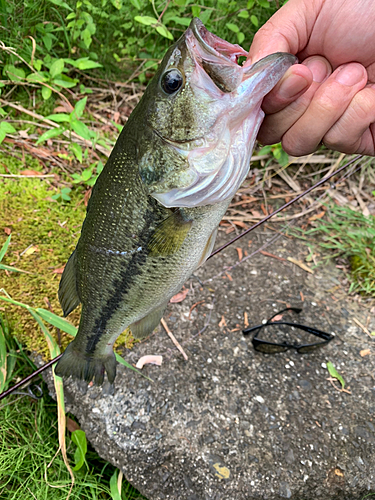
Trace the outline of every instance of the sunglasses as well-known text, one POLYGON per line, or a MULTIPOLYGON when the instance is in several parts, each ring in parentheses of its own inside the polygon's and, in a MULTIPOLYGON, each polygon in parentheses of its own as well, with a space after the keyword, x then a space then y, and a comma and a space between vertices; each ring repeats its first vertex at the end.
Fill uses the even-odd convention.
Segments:
POLYGON ((275 317, 287 311, 292 311, 299 314, 303 309, 290 307, 291 308, 286 308, 272 316, 266 323, 243 330, 243 335, 247 335, 254 333, 252 340, 253 347, 257 351, 270 354, 284 352, 290 349, 294 349, 300 353, 305 353, 310 352, 320 347, 329 343, 333 339, 335 335, 317 329, 312 327, 294 323, 281 321, 272 321, 275 317), (309 333, 323 340, 318 342, 306 344, 301 344, 295 343, 291 344, 286 342, 278 343, 270 342, 259 338, 258 335, 262 330, 266 329, 269 331, 276 331, 280 325, 290 326, 309 333))

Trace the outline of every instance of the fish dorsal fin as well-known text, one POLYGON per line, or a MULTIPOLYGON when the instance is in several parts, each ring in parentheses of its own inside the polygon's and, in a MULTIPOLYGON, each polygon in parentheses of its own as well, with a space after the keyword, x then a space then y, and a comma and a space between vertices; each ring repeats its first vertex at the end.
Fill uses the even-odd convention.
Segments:
POLYGON ((74 251, 70 257, 66 265, 60 282, 58 294, 59 300, 64 313, 64 317, 68 316, 81 302, 77 292, 76 271, 76 255, 74 251))
POLYGON ((148 246, 149 253, 152 255, 170 255, 178 251, 182 245, 192 225, 192 221, 185 218, 182 214, 180 209, 177 209, 167 218, 158 225, 150 239, 148 246))
POLYGON ((167 304, 165 304, 160 307, 154 310, 146 316, 140 320, 130 325, 130 329, 134 338, 139 339, 143 339, 149 335, 158 325, 164 313, 167 304))

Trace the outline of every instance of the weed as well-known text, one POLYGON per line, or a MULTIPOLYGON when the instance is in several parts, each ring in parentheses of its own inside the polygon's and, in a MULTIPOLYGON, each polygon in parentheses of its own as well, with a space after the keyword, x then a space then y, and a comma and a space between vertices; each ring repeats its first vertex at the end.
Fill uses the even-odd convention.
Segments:
POLYGON ((324 240, 318 244, 322 247, 330 250, 333 257, 343 257, 347 259, 350 269, 349 276, 351 283, 350 288, 350 292, 355 291, 368 295, 375 296, 375 217, 371 215, 366 216, 347 207, 342 207, 335 205, 331 205, 328 220, 316 221, 316 227, 304 233, 306 237, 321 235, 324 240))

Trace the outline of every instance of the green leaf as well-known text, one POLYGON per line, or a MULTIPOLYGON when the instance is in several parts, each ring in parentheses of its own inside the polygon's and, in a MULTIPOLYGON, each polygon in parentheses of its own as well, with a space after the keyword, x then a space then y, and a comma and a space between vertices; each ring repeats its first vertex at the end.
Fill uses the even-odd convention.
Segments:
POLYGON ((82 180, 85 182, 91 178, 92 174, 92 170, 90 168, 83 170, 83 171, 81 175, 82 180))
POLYGON ((77 120, 74 120, 71 122, 71 126, 75 133, 81 137, 87 140, 91 140, 90 131, 88 127, 82 122, 77 120))
POLYGON ((25 79, 25 73, 23 69, 14 67, 13 65, 6 65, 4 69, 9 79, 16 82, 25 79))
POLYGON ((110 480, 110 488, 111 496, 112 500, 121 500, 121 492, 119 492, 118 487, 117 481, 118 479, 118 470, 115 470, 115 471, 111 477, 110 480))
POLYGON ((258 27, 259 25, 258 19, 255 15, 251 15, 250 19, 252 23, 255 27, 258 27))
POLYGON ((56 76, 61 74, 64 68, 64 60, 62 59, 58 59, 54 61, 49 70, 50 74, 52 78, 55 78, 56 76))
POLYGON ((72 8, 65 2, 61 0, 47 0, 50 2, 60 7, 66 8, 67 9, 71 11, 72 11, 72 8))
POLYGON ((9 235, 9 236, 6 240, 0 251, 0 262, 1 262, 7 250, 11 240, 11 235, 9 235))
POLYGON ((117 9, 119 10, 121 9, 123 5, 122 6, 122 1, 120 0, 111 0, 112 5, 117 9))
POLYGON ((82 149, 80 145, 76 143, 72 142, 69 147, 71 151, 72 151, 79 162, 82 163, 82 149))
POLYGON ((37 83, 46 82, 47 80, 47 79, 44 75, 39 72, 35 72, 37 73, 29 73, 31 74, 27 75, 26 80, 30 82, 37 83))
POLYGON ((72 441, 76 444, 77 447, 75 451, 74 457, 76 465, 72 470, 76 471, 80 470, 84 464, 87 451, 87 441, 86 436, 84 431, 80 430, 77 430, 72 433, 71 437, 72 441))
POLYGON ((10 124, 8 122, 4 122, 4 121, 0 123, 0 129, 4 131, 6 134, 11 133, 16 133, 16 129, 10 124))
POLYGON ((181 25, 187 27, 189 26, 191 22, 191 18, 185 17, 170 17, 169 20, 181 25))
POLYGON ((235 33, 239 33, 240 29, 239 28, 236 24, 230 23, 226 23, 226 26, 227 28, 235 33))
POLYGON ((130 0, 130 1, 133 6, 139 10, 141 10, 141 5, 139 1, 140 0, 130 0))
POLYGON ((91 60, 88 58, 81 58, 77 60, 69 63, 81 70, 91 69, 96 68, 102 67, 102 65, 96 62, 91 60))
POLYGON ((60 123, 66 122, 70 122, 70 115, 69 115, 65 113, 57 113, 59 114, 55 114, 49 115, 45 118, 55 122, 60 123))
POLYGON ((10 266, 0 263, 0 269, 3 270, 14 272, 24 273, 29 274, 33 274, 28 271, 25 271, 15 267, 14 266, 10 266))
POLYGON ((242 10, 244 11, 240 11, 238 15, 239 18, 247 19, 249 18, 249 14, 247 10, 242 10))
POLYGON ((52 91, 51 88, 44 86, 42 88, 42 96, 44 100, 48 100, 51 96, 52 95, 52 91))
POLYGON ((251 10, 254 5, 255 1, 256 0, 248 0, 247 5, 247 9, 250 10, 251 10))
POLYGON ((75 86, 76 86, 79 81, 80 80, 74 79, 62 74, 58 76, 60 77, 54 79, 53 82, 56 85, 60 86, 64 88, 71 88, 75 86))
POLYGON ((5 338, 5 333, 3 330, 2 326, 2 322, 1 321, 0 328, 0 394, 4 390, 6 382, 7 376, 7 354, 5 338))
POLYGON ((200 17, 201 9, 199 5, 193 5, 192 8, 192 16, 195 17, 200 17))
POLYGON ((156 18, 148 16, 135 16, 134 19, 137 22, 141 24, 149 26, 152 25, 157 24, 158 22, 156 18))
POLYGON ((250 15, 250 20, 256 28, 259 26, 259 22, 257 16, 253 16, 255 15, 251 16, 250 15))
POLYGON ((243 40, 244 42, 245 37, 244 33, 240 32, 238 34, 237 32, 237 37, 239 45, 240 44, 242 44, 243 40))
POLYGON ((156 30, 159 34, 168 39, 173 40, 173 36, 169 31, 164 25, 161 25, 156 27, 156 30))
POLYGON ((80 118, 82 115, 86 105, 87 101, 87 97, 85 97, 79 101, 75 104, 75 112, 77 117, 80 118))
POLYGON ((260 149, 257 153, 257 155, 261 156, 262 155, 267 155, 272 151, 272 147, 271 145, 267 145, 260 149))
POLYGON ((50 33, 46 33, 42 38, 42 40, 47 50, 47 51, 51 51, 53 38, 51 34, 50 33))
POLYGON ((36 145, 40 144, 42 142, 57 136, 62 134, 62 133, 66 130, 60 127, 58 128, 51 129, 47 131, 37 140, 36 145))
POLYGON ((332 362, 328 362, 327 364, 327 368, 331 377, 336 378, 340 383, 343 389, 345 386, 345 382, 343 378, 337 371, 332 362))
POLYGON ((6 133, 2 130, 0 128, 0 145, 5 138, 6 136, 6 133))
POLYGON ((270 8, 269 2, 266 0, 257 0, 258 4, 262 7, 267 9, 270 8))

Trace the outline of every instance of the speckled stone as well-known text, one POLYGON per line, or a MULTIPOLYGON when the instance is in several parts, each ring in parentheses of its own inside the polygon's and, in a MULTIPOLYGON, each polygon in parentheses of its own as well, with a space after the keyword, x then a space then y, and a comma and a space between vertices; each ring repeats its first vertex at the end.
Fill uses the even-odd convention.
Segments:
MULTIPOLYGON (((208 262, 197 274, 204 286, 194 279, 185 286, 191 289, 185 300, 168 308, 165 319, 190 358, 186 363, 163 331, 159 330, 148 340, 124 355, 133 364, 144 354, 163 354, 163 366, 146 365, 142 371, 152 382, 119 365, 114 389, 108 385, 98 388, 67 381, 65 387, 68 410, 78 417, 82 428, 100 455, 122 469, 127 479, 150 500, 282 500, 361 500, 365 495, 375 491, 375 355, 360 356, 360 350, 368 349, 375 353, 375 342, 358 327, 353 317, 365 324, 370 316, 369 328, 375 330, 370 304, 349 299, 340 283, 343 277, 335 266, 318 267, 312 276, 285 259, 289 256, 302 260, 309 252, 299 241, 279 237, 266 251, 286 260, 278 260, 258 253, 233 269, 226 268, 237 262, 238 255, 234 246, 208 262), (246 312, 249 324, 259 324, 287 305, 304 306, 297 320, 336 334, 336 338, 327 346, 310 354, 301 355, 290 351, 272 356, 255 352, 248 337, 242 335, 246 312), (332 386, 326 366, 327 361, 332 361, 345 380, 347 392, 341 392, 332 386)), ((245 238, 237 244, 250 254, 276 234, 262 230, 251 236, 251 247, 245 238)))

